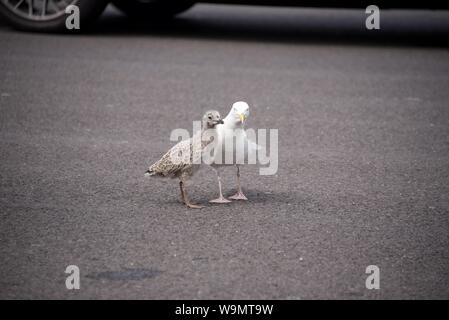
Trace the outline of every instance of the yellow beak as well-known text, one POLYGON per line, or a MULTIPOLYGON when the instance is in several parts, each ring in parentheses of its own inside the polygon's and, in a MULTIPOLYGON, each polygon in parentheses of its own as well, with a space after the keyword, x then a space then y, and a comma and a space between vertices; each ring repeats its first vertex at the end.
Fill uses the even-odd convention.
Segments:
POLYGON ((241 123, 243 123, 245 119, 245 115, 240 113, 238 114, 240 119, 241 123))

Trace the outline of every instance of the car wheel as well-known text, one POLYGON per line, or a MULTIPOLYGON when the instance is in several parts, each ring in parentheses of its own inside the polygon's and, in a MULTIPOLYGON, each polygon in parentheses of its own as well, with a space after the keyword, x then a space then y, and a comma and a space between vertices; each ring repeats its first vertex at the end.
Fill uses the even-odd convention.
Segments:
POLYGON ((79 8, 80 18, 80 27, 81 29, 93 21, 102 13, 109 1, 105 0, 0 0, 0 13, 10 25, 18 29, 22 30, 44 32, 58 32, 66 30, 66 20, 69 15, 65 11, 66 7, 70 5, 75 5, 79 8))
POLYGON ((194 4, 194 2, 190 0, 113 0, 112 2, 116 7, 127 15, 134 18, 139 18, 143 19, 148 18, 156 19, 161 18, 168 18, 185 11, 192 7, 194 4))

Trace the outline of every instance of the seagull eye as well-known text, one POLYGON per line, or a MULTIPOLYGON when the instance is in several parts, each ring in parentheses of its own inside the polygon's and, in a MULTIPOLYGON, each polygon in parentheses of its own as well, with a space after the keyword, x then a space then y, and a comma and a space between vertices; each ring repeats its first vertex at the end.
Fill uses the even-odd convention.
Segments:
POLYGON ((212 119, 212 116, 208 116, 208 119, 212 119))

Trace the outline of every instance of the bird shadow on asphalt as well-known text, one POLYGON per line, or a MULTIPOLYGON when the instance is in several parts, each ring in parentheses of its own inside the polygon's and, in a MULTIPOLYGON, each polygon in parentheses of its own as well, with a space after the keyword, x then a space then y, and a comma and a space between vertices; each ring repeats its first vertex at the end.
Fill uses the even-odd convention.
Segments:
POLYGON ((194 9, 173 19, 156 22, 131 20, 115 10, 109 8, 94 27, 87 34, 98 36, 126 36, 141 37, 152 36, 185 39, 195 39, 271 43, 298 44, 320 44, 324 45, 335 44, 374 46, 406 46, 449 47, 449 11, 411 10, 387 10, 381 17, 381 30, 367 30, 365 26, 366 13, 361 9, 342 10, 338 9, 306 9, 302 8, 286 9, 274 9, 274 14, 270 13, 271 8, 258 8, 246 7, 240 11, 239 6, 235 7, 220 6, 216 7, 206 5, 206 9, 194 9))
MULTIPOLYGON (((201 196, 193 194, 191 197, 191 201, 202 206, 207 210, 209 208, 215 209, 220 208, 230 208, 234 209, 238 206, 249 208, 251 206, 258 206, 266 204, 271 206, 301 206, 311 199, 296 192, 268 192, 255 189, 250 190, 244 190, 245 195, 248 197, 248 201, 240 200, 233 200, 232 202, 224 204, 218 204, 208 203, 209 200, 217 196, 215 193, 205 194, 201 196)), ((164 198, 153 199, 154 205, 162 207, 170 207, 174 206, 180 208, 184 207, 180 199, 171 196, 170 199, 164 198)), ((228 198, 236 192, 230 192, 223 195, 228 198)))

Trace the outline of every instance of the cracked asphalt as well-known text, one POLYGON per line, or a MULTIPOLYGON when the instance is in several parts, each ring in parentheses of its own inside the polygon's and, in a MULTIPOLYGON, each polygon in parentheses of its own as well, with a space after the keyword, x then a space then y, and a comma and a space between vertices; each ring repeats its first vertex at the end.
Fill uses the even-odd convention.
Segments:
MULTIPOLYGON (((389 299, 449 299, 449 25, 448 12, 396 10, 381 12, 381 31, 365 31, 363 10, 301 9, 200 5, 167 23, 135 23, 109 7, 92 31, 77 35, 30 34, 15 31, 2 24, 0 34, 0 299, 389 299), (194 177, 188 187, 192 199, 208 206, 200 210, 189 210, 181 204, 176 180, 144 179, 143 172, 173 144, 169 139, 172 128, 189 128, 207 109, 216 109, 226 115, 233 101, 246 100, 251 108, 248 128, 279 128, 279 170, 275 176, 259 176, 257 167, 249 166, 242 168, 243 187, 250 201, 217 206, 206 203, 218 194, 214 173, 206 168, 194 177), (66 266, 78 265, 82 277, 80 290, 66 290, 66 266), (366 266, 377 265, 380 269, 380 290, 366 290, 366 266)), ((235 191, 235 170, 227 167, 223 176, 226 196, 235 191)))

